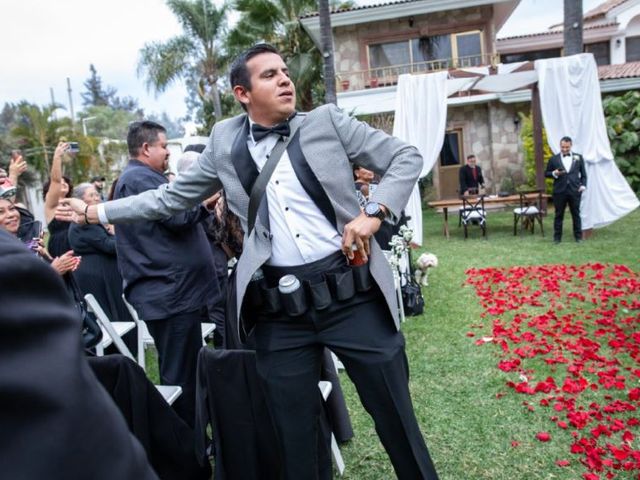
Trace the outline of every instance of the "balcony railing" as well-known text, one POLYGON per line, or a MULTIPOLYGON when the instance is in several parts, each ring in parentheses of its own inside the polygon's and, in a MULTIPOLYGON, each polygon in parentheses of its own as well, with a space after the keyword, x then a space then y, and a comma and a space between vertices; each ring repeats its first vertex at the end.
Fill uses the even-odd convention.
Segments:
POLYGON ((342 72, 336 75, 337 87, 337 91, 350 91, 396 85, 399 76, 403 74, 417 74, 430 73, 449 69, 473 67, 491 65, 496 65, 499 61, 499 55, 495 54, 486 54, 437 60, 401 65, 395 65, 387 67, 381 67, 358 71, 342 72))

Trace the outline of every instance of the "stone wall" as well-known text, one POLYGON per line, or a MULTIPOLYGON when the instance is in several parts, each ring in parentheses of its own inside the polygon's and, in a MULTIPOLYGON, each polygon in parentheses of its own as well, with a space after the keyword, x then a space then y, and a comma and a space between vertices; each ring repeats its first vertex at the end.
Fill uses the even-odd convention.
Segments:
POLYGON ((351 88, 363 88, 364 76, 347 72, 363 71, 368 69, 367 44, 391 41, 399 41, 404 39, 481 29, 484 33, 483 41, 485 54, 495 52, 492 34, 492 6, 486 6, 463 9, 459 9, 401 18, 334 28, 334 57, 336 73, 341 80, 350 79, 351 88))

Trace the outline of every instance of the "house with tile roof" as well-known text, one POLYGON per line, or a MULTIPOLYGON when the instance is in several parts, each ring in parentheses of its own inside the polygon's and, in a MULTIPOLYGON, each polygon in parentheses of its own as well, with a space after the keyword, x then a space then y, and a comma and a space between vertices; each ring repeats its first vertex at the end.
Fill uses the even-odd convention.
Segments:
MULTIPOLYGON (((521 0, 401 0, 337 10, 331 12, 338 103, 340 107, 389 132, 392 130, 398 77, 403 74, 421 74, 445 70, 456 77, 495 73, 499 63, 525 62, 562 55, 562 25, 556 25, 539 34, 498 39, 498 33, 521 0)), ((498 193, 504 179, 509 178, 518 183, 524 180, 524 160, 519 131, 520 113, 529 114, 531 107, 531 88, 524 88, 509 92, 489 93, 473 89, 449 96, 444 147, 432 172, 438 198, 450 198, 458 195, 458 169, 468 154, 475 154, 485 174, 485 180, 490 193, 498 193)), ((631 61, 636 53, 636 36, 640 37, 640 0, 609 0, 585 14, 584 27, 585 51, 593 53, 599 66, 602 93, 640 88, 640 62, 631 61)), ((320 49, 320 28, 317 13, 300 18, 302 25, 320 49)), ((525 63, 520 69, 533 68, 525 63)))

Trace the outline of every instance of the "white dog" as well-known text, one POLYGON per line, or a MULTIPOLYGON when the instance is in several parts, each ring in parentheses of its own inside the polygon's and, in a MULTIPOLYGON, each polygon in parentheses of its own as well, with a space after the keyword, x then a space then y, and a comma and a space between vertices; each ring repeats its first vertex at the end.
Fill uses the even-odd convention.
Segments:
POLYGON ((422 286, 428 286, 428 272, 430 268, 438 266, 438 260, 436 256, 431 253, 423 253, 417 260, 416 265, 416 269, 414 273, 416 282, 422 286))

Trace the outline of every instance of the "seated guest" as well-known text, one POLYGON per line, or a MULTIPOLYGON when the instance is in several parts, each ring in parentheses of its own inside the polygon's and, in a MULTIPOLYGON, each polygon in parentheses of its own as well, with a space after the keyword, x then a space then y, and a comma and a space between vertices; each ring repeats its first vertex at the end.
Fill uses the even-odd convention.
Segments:
MULTIPOLYGON (((113 234, 101 224, 87 225, 72 224, 69 230, 69 242, 74 252, 83 258, 82 264, 75 273, 76 280, 83 295, 92 293, 111 321, 133 321, 122 299, 122 278, 118 270, 115 238, 113 234)), ((91 206, 100 203, 100 196, 91 183, 82 183, 73 189, 73 197, 81 199, 91 206)), ((133 346, 129 340, 127 346, 133 346)))
POLYGON ((0 451, 3 478, 11 479, 124 480, 158 480, 140 444, 130 433, 122 415, 95 378, 88 365, 80 342, 81 320, 58 275, 26 249, 15 237, 0 229, 0 346, 0 390, 2 394, 0 421, 3 431, 3 445, 0 451))
POLYGON ((469 155, 466 160, 466 164, 460 168, 459 175, 459 191, 461 195, 479 194, 480 188, 484 188, 484 180, 481 169, 477 164, 477 161, 475 155, 469 155))

